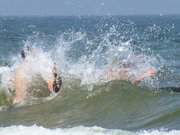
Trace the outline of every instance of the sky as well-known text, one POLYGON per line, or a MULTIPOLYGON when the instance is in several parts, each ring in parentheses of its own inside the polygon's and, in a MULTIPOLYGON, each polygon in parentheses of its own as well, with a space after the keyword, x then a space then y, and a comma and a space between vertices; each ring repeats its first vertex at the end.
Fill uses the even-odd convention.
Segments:
POLYGON ((77 16, 82 15, 123 15, 156 14, 180 14, 180 0, 0 0, 0 16, 26 16, 30 15, 45 16, 69 16, 73 15, 77 16))

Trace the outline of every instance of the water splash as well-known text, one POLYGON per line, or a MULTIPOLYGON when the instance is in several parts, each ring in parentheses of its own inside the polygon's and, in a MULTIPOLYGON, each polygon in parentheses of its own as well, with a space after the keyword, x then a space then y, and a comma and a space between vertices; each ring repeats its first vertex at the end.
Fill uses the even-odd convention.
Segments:
POLYGON ((173 130, 169 131, 157 130, 148 131, 144 130, 145 131, 136 132, 126 131, 118 129, 106 129, 99 127, 83 127, 85 126, 75 127, 67 129, 58 128, 54 129, 49 129, 42 127, 34 125, 34 126, 29 127, 21 126, 13 126, 4 128, 0 128, 0 132, 5 135, 15 135, 20 133, 29 135, 30 134, 39 135, 37 134, 56 135, 60 134, 65 135, 70 135, 68 134, 75 135, 87 135, 91 134, 96 135, 178 135, 180 132, 179 130, 173 130))
MULTIPOLYGON (((142 46, 137 45, 134 41, 137 35, 135 34, 136 28, 134 23, 130 22, 130 24, 122 24, 119 26, 113 25, 105 32, 100 33, 98 37, 97 37, 85 32, 75 32, 73 31, 61 33, 52 44, 47 45, 47 41, 41 38, 41 34, 35 32, 33 36, 28 37, 26 41, 23 41, 24 46, 31 46, 34 51, 32 54, 27 57, 26 62, 22 63, 20 56, 13 56, 12 60, 15 62, 10 66, 1 68, 1 86, 7 89, 14 89, 14 78, 16 70, 19 66, 25 71, 27 80, 32 81, 34 75, 40 75, 43 80, 47 82, 52 75, 51 73, 54 61, 56 63, 59 70, 63 78, 75 78, 81 80, 81 85, 87 85, 91 86, 95 84, 99 84, 104 83, 111 80, 109 79, 107 74, 110 69, 117 70, 124 68, 128 68, 130 74, 137 78, 146 71, 151 68, 158 70, 160 69, 161 65, 163 65, 161 58, 154 54, 150 48, 146 48, 142 46), (119 30, 120 27, 127 31, 124 31, 122 34, 119 30), (6 68, 6 70, 3 71, 3 68, 6 68)), ((155 85, 153 79, 148 79, 144 81, 144 86, 151 86, 155 85)), ((92 87, 88 88, 92 90, 92 87)))

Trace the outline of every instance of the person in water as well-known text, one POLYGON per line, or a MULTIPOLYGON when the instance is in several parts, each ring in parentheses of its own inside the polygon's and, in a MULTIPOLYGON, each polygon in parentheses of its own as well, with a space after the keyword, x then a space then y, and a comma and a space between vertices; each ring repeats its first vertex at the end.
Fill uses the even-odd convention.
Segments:
POLYGON ((52 72, 53 76, 53 80, 49 80, 48 83, 48 89, 51 93, 52 92, 56 93, 60 91, 62 84, 62 79, 59 74, 58 75, 56 63, 54 63, 54 66, 52 72))
MULTIPOLYGON (((55 62, 52 70, 53 79, 52 79, 47 82, 48 84, 48 90, 51 92, 55 92, 55 93, 59 92, 62 84, 62 80, 59 74, 58 75, 57 66, 55 62)), ((33 50, 31 47, 27 46, 26 48, 21 51, 21 58, 24 59, 26 58, 28 54, 32 53, 32 49, 33 50)))
MULTIPOLYGON (((26 64, 22 63, 16 68, 15 75, 15 97, 13 101, 14 105, 15 103, 19 103, 23 101, 24 101, 25 98, 27 93, 27 80, 26 76, 27 78, 26 72, 24 70, 24 65, 26 64)), ((21 51, 20 55, 23 61, 24 62, 27 57, 27 51, 29 47, 26 47, 22 50, 21 51)))
POLYGON ((135 85, 139 85, 144 79, 150 77, 154 77, 157 73, 156 69, 152 68, 150 68, 147 70, 142 74, 138 77, 137 77, 131 73, 131 68, 129 67, 121 67, 117 69, 111 69, 107 71, 107 79, 110 80, 122 80, 129 81, 133 84, 135 85))
MULTIPOLYGON (((29 54, 30 56, 31 54, 33 49, 28 46, 24 48, 21 52, 21 57, 23 60, 23 61, 17 68, 15 74, 15 97, 13 103, 18 103, 22 101, 26 98, 27 92, 28 82, 26 70, 23 69, 25 69, 27 65, 24 62, 29 54)), ((57 68, 55 63, 53 67, 51 74, 52 72, 52 75, 49 75, 53 77, 47 81, 48 87, 48 89, 50 92, 57 93, 61 90, 62 82, 62 80, 58 72, 57 73, 57 68)))

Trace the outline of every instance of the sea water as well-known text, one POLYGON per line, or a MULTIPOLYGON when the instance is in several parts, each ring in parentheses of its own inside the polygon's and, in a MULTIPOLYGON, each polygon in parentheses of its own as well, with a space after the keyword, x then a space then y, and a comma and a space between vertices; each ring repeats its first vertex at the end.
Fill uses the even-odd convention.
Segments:
POLYGON ((180 53, 180 16, 87 16, 78 17, 0 17, 0 93, 0 109, 0 134, 5 135, 42 134, 46 135, 53 134, 76 134, 89 135, 91 134, 106 135, 180 135, 180 96, 178 92, 166 90, 166 87, 180 87, 180 53), (14 93, 14 84, 13 82, 16 69, 22 62, 20 55, 21 50, 28 45, 36 50, 36 54, 28 58, 26 69, 26 76, 31 81, 27 100, 22 104, 13 105, 11 101, 14 93), (137 77, 149 69, 152 68, 157 70, 157 75, 151 78, 147 78, 140 83, 139 86, 135 86, 129 82, 115 79, 111 80, 107 78, 107 71, 110 69, 117 69, 123 66, 128 67, 130 64, 130 73, 137 77), (63 94, 57 95, 49 95, 46 81, 48 80, 49 70, 55 62, 63 80, 63 94), (163 87, 163 91, 158 89, 163 87))

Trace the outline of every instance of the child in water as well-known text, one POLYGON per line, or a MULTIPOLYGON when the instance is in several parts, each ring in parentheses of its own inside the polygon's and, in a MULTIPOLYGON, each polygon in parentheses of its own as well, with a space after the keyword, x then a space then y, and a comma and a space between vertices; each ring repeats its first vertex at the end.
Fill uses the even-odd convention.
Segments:
MULTIPOLYGON (((18 103, 23 102, 27 95, 28 80, 27 77, 27 71, 26 67, 30 65, 26 65, 26 58, 30 55, 35 52, 31 47, 27 46, 21 52, 21 57, 23 61, 22 62, 16 69, 15 76, 15 97, 13 103, 18 103)), ((48 86, 48 90, 51 92, 56 93, 60 91, 62 83, 62 80, 59 74, 58 75, 56 64, 54 64, 52 71, 50 71, 52 78, 47 81, 48 86)))
POLYGON ((49 80, 48 83, 48 90, 51 92, 55 92, 55 93, 59 92, 60 89, 62 84, 62 80, 60 76, 57 72, 57 67, 55 62, 54 65, 52 72, 53 76, 53 80, 49 80))
POLYGON ((115 69, 111 68, 111 69, 107 71, 107 79, 110 80, 121 80, 130 81, 132 84, 137 85, 139 84, 146 78, 155 76, 157 73, 156 69, 152 68, 147 69, 146 71, 137 77, 131 73, 132 71, 132 69, 131 64, 125 64, 127 65, 122 64, 122 66, 119 66, 121 67, 115 69))

